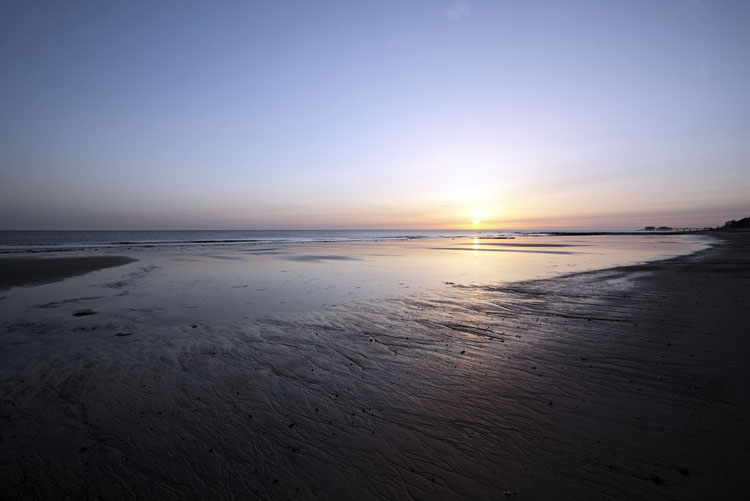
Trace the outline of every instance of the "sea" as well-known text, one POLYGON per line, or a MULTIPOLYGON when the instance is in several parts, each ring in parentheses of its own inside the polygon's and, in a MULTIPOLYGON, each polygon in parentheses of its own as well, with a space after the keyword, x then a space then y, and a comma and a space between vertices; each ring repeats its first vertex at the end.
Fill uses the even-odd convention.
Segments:
MULTIPOLYGON (((193 245, 208 246, 213 245, 305 243, 387 241, 431 239, 482 238, 513 238, 521 236, 547 235, 551 232, 527 230, 475 230, 470 230, 76 230, 54 231, 0 231, 0 253, 37 252, 93 249, 98 248, 176 246, 193 245)), ((623 230, 606 230, 601 233, 617 232, 623 230)), ((580 232, 571 231, 566 233, 575 234, 580 232)))
POLYGON ((134 259, 133 263, 70 277, 62 281, 14 288, 0 293, 0 319, 19 322, 26 318, 56 317, 62 310, 45 305, 69 305, 67 316, 84 306, 94 311, 132 312, 152 325, 223 321, 243 321, 267 315, 285 316, 322 311, 335 305, 340 306, 387 298, 440 295, 459 287, 490 286, 656 260, 694 252, 707 247, 711 239, 705 235, 615 234, 604 232, 565 232, 478 230, 337 230, 157 231, 0 231, 0 260, 24 257, 44 258, 107 255, 123 255, 134 259))

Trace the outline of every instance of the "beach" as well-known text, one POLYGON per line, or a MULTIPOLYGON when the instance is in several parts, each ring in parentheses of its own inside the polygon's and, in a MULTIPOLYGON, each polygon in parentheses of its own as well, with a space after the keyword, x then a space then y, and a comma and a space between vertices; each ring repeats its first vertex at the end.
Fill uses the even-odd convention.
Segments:
POLYGON ((89 256, 87 257, 59 257, 47 259, 7 258, 0 260, 0 290, 10 287, 48 283, 102 269, 124 265, 135 261, 134 259, 123 256, 89 256))
POLYGON ((449 267, 421 242, 409 242, 425 265, 405 277, 369 265, 375 259, 397 264, 402 258, 388 246, 306 247, 294 251, 267 246, 245 252, 269 271, 295 275, 291 283, 310 283, 293 302, 279 278, 268 278, 281 292, 236 278, 237 253, 170 254, 156 263, 139 250, 92 264, 85 252, 74 256, 101 270, 73 282, 1 291, 0 378, 0 499, 64 497, 108 498, 497 499, 573 499, 742 498, 750 456, 750 375, 747 327, 750 323, 750 232, 710 232, 710 244, 695 252, 641 264, 607 267, 607 259, 561 237, 525 248, 551 271, 531 280, 486 282, 477 279, 488 269, 514 257, 514 241, 443 243, 439 250, 458 254, 449 267), (200 260, 212 260, 212 276, 227 273, 220 294, 196 267, 170 290, 159 273, 200 260), (370 296, 344 277, 316 290, 316 282, 354 268, 370 290, 386 290, 370 296), (207 297, 179 296, 173 303, 149 302, 154 289, 165 297, 191 283, 207 297), (581 271, 567 259, 588 259, 581 271), (248 312, 238 315, 240 297, 248 312))

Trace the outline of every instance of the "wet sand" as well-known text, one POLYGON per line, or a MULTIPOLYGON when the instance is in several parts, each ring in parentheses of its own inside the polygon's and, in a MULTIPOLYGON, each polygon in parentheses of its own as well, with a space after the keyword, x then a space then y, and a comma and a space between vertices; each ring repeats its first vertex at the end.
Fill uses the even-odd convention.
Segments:
POLYGON ((86 256, 82 257, 57 257, 47 258, 25 257, 16 257, 0 258, 0 290, 7 289, 12 287, 53 282, 98 270, 132 263, 136 260, 125 256, 86 256))
POLYGON ((744 496, 750 449, 750 337, 750 233, 713 233, 720 242, 702 252, 659 262, 497 286, 463 285, 298 315, 243 322, 218 322, 158 326, 92 311, 88 314, 5 325, 0 341, 0 498, 59 497, 124 498, 340 498, 491 499, 692 498, 735 499, 744 496))

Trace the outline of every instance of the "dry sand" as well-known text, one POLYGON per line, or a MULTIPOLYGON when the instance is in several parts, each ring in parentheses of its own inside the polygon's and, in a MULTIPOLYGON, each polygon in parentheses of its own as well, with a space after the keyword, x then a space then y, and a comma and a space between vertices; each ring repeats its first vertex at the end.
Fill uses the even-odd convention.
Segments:
POLYGON ((692 498, 735 499, 744 497, 750 447, 749 423, 750 233, 722 233, 716 246, 692 255, 654 263, 500 286, 452 287, 437 292, 361 303, 356 307, 246 323, 212 323, 170 327, 119 321, 100 314, 7 325, 0 336, 0 499, 57 498, 338 498, 493 499, 692 498))

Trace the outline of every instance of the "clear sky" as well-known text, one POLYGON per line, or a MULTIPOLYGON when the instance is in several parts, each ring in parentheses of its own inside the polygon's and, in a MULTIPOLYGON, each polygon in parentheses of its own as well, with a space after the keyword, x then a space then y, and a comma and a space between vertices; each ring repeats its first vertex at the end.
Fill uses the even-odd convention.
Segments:
POLYGON ((478 219, 482 228, 637 228, 648 224, 682 226, 714 225, 750 214, 750 0, 672 0, 342 1, 46 1, 0 2, 0 229, 179 228, 462 228, 478 219))

